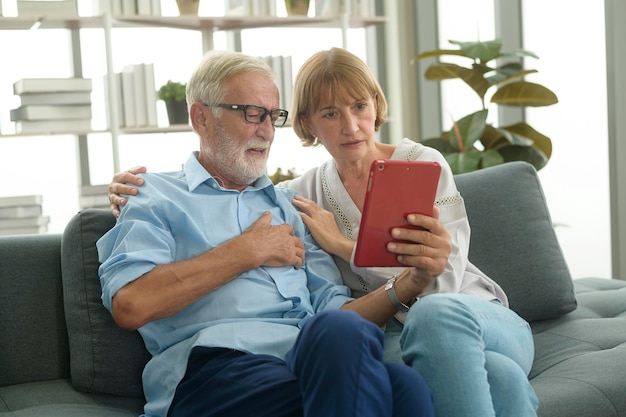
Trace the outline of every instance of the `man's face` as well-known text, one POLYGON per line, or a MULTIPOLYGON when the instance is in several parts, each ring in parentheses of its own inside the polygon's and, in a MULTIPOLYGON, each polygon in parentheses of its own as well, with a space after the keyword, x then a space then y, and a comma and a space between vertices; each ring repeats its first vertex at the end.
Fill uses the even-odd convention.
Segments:
MULTIPOLYGON (((255 124, 245 120, 243 111, 220 108, 222 113, 220 117, 214 119, 213 129, 208 138, 203 138, 201 149, 201 161, 212 175, 219 178, 223 186, 230 188, 243 188, 252 183, 266 172, 266 166, 270 147, 274 137, 274 127, 269 116, 260 124, 255 124)), ((278 108, 279 98, 278 90, 274 82, 270 79, 258 74, 249 74, 230 79, 226 83, 225 93, 222 103, 226 104, 253 105, 268 109, 278 108)))

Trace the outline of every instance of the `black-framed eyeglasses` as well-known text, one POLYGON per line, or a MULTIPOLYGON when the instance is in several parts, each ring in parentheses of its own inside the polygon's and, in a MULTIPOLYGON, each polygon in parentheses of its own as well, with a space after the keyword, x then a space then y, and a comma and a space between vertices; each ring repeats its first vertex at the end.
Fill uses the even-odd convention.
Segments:
POLYGON ((263 107, 254 105, 232 104, 216 103, 212 104, 206 103, 202 104, 209 107, 219 107, 231 110, 236 110, 243 111, 244 118, 248 123, 259 124, 263 123, 269 114, 272 125, 276 127, 283 127, 287 121, 288 115, 288 111, 283 109, 275 109, 269 110, 263 107))

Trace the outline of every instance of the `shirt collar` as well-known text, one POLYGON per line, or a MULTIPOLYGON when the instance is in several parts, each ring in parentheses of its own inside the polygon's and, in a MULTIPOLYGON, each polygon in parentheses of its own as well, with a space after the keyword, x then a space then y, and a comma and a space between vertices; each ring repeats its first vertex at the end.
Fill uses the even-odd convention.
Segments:
MULTIPOLYGON (((198 161, 199 151, 194 151, 189 157, 183 168, 189 191, 193 193, 200 185, 205 184, 216 189, 226 190, 215 180, 198 161)), ((247 187, 244 191, 253 191, 262 190, 275 202, 277 202, 276 192, 274 188, 273 184, 267 175, 263 175, 256 180, 253 184, 247 187)))

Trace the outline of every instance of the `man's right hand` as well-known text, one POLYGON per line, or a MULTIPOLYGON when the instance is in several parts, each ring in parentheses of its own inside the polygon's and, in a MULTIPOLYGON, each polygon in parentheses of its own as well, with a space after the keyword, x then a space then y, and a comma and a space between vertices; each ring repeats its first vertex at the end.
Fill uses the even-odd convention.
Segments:
POLYGON ((249 239, 252 250, 243 253, 256 258, 259 266, 284 266, 291 265, 298 269, 303 266, 305 255, 304 245, 301 239, 294 236, 293 228, 290 224, 271 225, 272 214, 267 211, 245 231, 240 237, 244 239, 249 239))
POLYGON ((135 174, 148 172, 146 166, 137 166, 125 171, 116 173, 108 187, 108 194, 111 211, 115 217, 119 217, 120 213, 120 208, 126 204, 127 200, 120 195, 122 194, 133 195, 137 195, 138 191, 137 188, 125 183, 130 183, 139 186, 143 185, 143 178, 135 174))

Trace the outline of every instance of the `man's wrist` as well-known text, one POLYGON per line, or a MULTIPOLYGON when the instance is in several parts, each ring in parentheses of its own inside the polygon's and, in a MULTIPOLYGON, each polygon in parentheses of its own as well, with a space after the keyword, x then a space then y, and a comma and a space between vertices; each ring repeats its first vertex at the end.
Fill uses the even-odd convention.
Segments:
MULTIPOLYGON (((407 312, 411 306, 402 302, 399 298, 395 290, 395 286, 397 277, 395 274, 391 279, 388 280, 385 286, 385 290, 388 295, 391 302, 393 304, 397 311, 403 312, 407 312)), ((415 299, 410 303, 411 305, 414 303, 415 299)))

